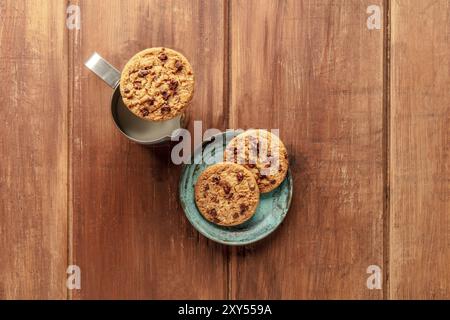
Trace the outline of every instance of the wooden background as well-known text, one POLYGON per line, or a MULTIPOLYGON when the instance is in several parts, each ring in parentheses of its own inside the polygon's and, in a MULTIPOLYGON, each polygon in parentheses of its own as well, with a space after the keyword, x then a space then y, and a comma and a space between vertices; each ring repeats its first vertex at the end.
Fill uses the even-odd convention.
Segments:
POLYGON ((24 0, 0 0, 0 237, 0 299, 198 298, 267 299, 377 299, 450 298, 450 0, 175 0, 171 1, 143 0, 24 0), (203 128, 278 128, 291 156, 295 195, 290 212, 280 229, 258 244, 233 249, 216 244, 199 235, 188 223, 178 201, 178 181, 181 168, 170 163, 170 146, 145 147, 127 141, 115 128, 109 113, 111 90, 82 64, 96 50, 120 69, 134 52, 152 46, 167 46, 185 53, 196 71, 196 92, 189 118, 203 121, 203 128), (66 267, 71 264, 79 265, 82 271, 81 290, 66 290, 66 267), (379 265, 383 272, 382 290, 369 290, 366 285, 368 265, 379 265), (81 7, 81 30, 66 29, 66 7, 72 3, 81 7), (381 30, 369 30, 366 25, 369 5, 381 6, 383 18, 381 30))

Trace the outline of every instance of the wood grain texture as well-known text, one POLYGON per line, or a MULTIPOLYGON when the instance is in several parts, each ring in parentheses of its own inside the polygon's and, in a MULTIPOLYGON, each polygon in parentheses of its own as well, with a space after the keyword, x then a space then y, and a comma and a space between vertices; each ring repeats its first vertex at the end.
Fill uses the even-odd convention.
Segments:
POLYGON ((374 4, 382 5, 381 1, 231 1, 231 101, 230 122, 232 127, 279 128, 281 137, 290 152, 291 168, 294 178, 294 197, 290 212, 280 229, 270 237, 258 244, 234 250, 231 261, 231 298, 248 298, 294 299, 361 298, 378 299, 383 297, 382 290, 367 290, 366 283, 368 266, 374 264, 383 266, 383 74, 383 32, 379 30, 367 30, 366 23, 368 6, 374 4))
POLYGON ((390 297, 396 299, 413 299, 450 298, 450 104, 450 2, 445 0, 437 1, 401 0, 392 2, 391 104, 391 128, 390 133, 391 155, 390 159, 391 175, 391 244, 390 297))
POLYGON ((450 93, 450 3, 446 0, 150 0, 21 0, 1 0, 0 5, 0 124, 0 299, 57 299, 142 298, 151 299, 230 298, 395 299, 450 298, 450 93), (193 120, 203 120, 203 128, 277 128, 290 153, 295 194, 291 209, 283 225, 267 239, 255 245, 230 249, 204 239, 188 223, 178 201, 179 168, 170 163, 170 146, 144 147, 127 141, 116 129, 110 117, 109 103, 112 90, 82 65, 95 50, 120 69, 135 52, 151 46, 167 46, 183 52, 192 63, 196 76, 196 93, 190 113, 190 130, 193 120), (386 6, 390 8, 389 30, 367 30, 368 5, 386 6), (385 270, 384 291, 366 289, 366 268, 374 263, 385 270), (81 290, 67 291, 65 285, 67 264, 79 264, 82 272, 81 290), (81 30, 68 30, 65 25, 67 4, 81 6, 81 30), (387 187, 391 198, 383 198, 387 187))
POLYGON ((0 8, 0 86, 2 90, 0 97, 0 248, 0 299, 62 299, 66 297, 65 283, 67 262, 67 100, 67 64, 66 53, 67 35, 65 25, 64 2, 60 1, 0 1, 0 8))
POLYGON ((74 299, 119 298, 184 298, 226 298, 227 267, 225 249, 221 246, 208 241, 194 230, 186 219, 178 200, 178 182, 181 168, 171 164, 169 147, 145 147, 129 142, 116 129, 111 119, 109 103, 112 90, 81 65, 95 50, 121 69, 133 54, 147 47, 165 46, 181 51, 192 63, 196 77, 196 92, 189 118, 204 120, 204 126, 224 128, 223 97, 224 80, 225 12, 223 1, 102 1, 81 1, 82 25, 79 35, 74 37, 74 78, 75 92, 73 114, 73 261, 81 267, 83 277, 81 290, 74 293, 74 299))

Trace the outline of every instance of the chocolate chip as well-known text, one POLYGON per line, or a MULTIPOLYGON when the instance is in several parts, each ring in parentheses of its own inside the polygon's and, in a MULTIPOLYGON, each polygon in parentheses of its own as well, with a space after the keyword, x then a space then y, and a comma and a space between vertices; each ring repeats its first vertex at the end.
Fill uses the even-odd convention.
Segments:
POLYGON ((141 81, 134 81, 133 84, 134 88, 140 90, 138 89, 142 89, 142 85, 141 81))
POLYGON ((149 114, 149 110, 147 108, 143 108, 140 110, 142 114, 144 117, 148 115, 149 114))
POLYGON ((206 184, 204 187, 204 191, 208 191, 210 188, 209 189, 209 184, 206 184))
POLYGON ((270 180, 271 185, 272 184, 276 184, 276 180, 270 180))
POLYGON ((220 176, 216 175, 215 174, 212 178, 212 181, 217 184, 220 180, 220 176))
POLYGON ((166 104, 164 104, 161 108, 161 113, 166 114, 164 113, 169 113, 171 109, 170 106, 169 106, 166 104))
POLYGON ((255 164, 248 164, 248 167, 251 168, 255 168, 255 164))
POLYGON ((238 149, 236 148, 233 149, 233 154, 236 155, 237 155, 238 151, 238 149))
POLYGON ((233 218, 236 219, 239 217, 239 212, 238 214, 237 212, 233 214, 233 218))
POLYGON ((150 73, 148 70, 140 70, 138 74, 139 77, 144 77, 150 73))
POLYGON ((231 192, 227 194, 225 194, 224 198, 229 200, 230 199, 233 197, 233 193, 231 192))
POLYGON ((237 175, 237 179, 240 183, 244 178, 244 176, 242 172, 238 172, 237 175))
POLYGON ((130 93, 130 90, 127 88, 125 88, 124 91, 124 93, 130 93))
POLYGON ((251 184, 249 187, 251 191, 254 191, 255 189, 255 185, 251 184))
POLYGON ((162 61, 164 61, 168 59, 167 55, 165 53, 161 53, 158 58, 162 61))
POLYGON ((171 96, 170 95, 167 91, 162 91, 161 94, 164 100, 169 100, 167 99, 171 96))
POLYGON ((225 194, 229 194, 231 190, 231 187, 227 184, 223 184, 222 187, 225 193, 225 194))
POLYGON ((210 213, 208 214, 214 217, 218 216, 217 215, 217 213, 216 209, 212 208, 213 209, 210 209, 208 213, 210 213))
POLYGON ((155 99, 151 98, 146 101, 146 105, 150 106, 154 105, 155 99))
POLYGON ((260 152, 260 145, 258 139, 252 136, 249 137, 250 146, 249 146, 252 152, 253 152, 255 149, 258 156, 260 152))
POLYGON ((248 210, 248 206, 242 203, 240 205, 240 214, 242 215, 248 210))
POLYGON ((176 90, 178 86, 178 82, 174 80, 171 80, 169 84, 169 89, 174 90, 176 90))
POLYGON ((175 67, 178 73, 180 71, 183 69, 183 64, 179 61, 177 60, 175 64, 175 67))
POLYGON ((267 158, 267 162, 268 161, 265 166, 267 168, 271 167, 274 164, 278 164, 278 160, 275 157, 271 156, 267 158))
POLYGON ((259 179, 263 179, 267 178, 267 176, 263 174, 259 173, 258 175, 259 179))

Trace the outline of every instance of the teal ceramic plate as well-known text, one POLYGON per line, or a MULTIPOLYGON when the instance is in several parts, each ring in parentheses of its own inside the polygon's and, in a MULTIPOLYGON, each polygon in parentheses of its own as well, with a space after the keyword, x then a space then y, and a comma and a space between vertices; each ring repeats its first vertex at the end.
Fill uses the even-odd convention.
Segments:
POLYGON ((182 172, 179 188, 181 204, 188 219, 193 226, 197 230, 206 237, 217 242, 228 245, 243 245, 252 243, 262 239, 270 234, 281 224, 287 213, 291 203, 293 188, 292 177, 289 170, 286 178, 278 188, 269 193, 261 194, 260 203, 255 214, 251 219, 240 225, 231 227, 224 227, 211 223, 204 218, 198 210, 195 203, 194 191, 194 187, 198 177, 209 165, 222 161, 223 157, 223 151, 226 145, 233 137, 240 132, 230 131, 212 137, 211 141, 203 143, 202 147, 197 149, 191 160, 191 164, 185 165, 182 172))

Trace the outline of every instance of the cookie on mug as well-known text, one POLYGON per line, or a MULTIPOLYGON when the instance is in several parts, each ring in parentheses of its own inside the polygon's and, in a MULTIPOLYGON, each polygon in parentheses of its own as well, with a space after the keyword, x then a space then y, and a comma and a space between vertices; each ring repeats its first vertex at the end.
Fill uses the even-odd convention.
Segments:
POLYGON ((194 90, 194 77, 192 67, 186 58, 180 53, 174 50, 166 48, 149 48, 138 53, 130 59, 122 71, 120 83, 120 90, 124 104, 131 112, 142 119, 154 121, 163 121, 171 119, 182 113, 189 105, 193 96, 194 90))

